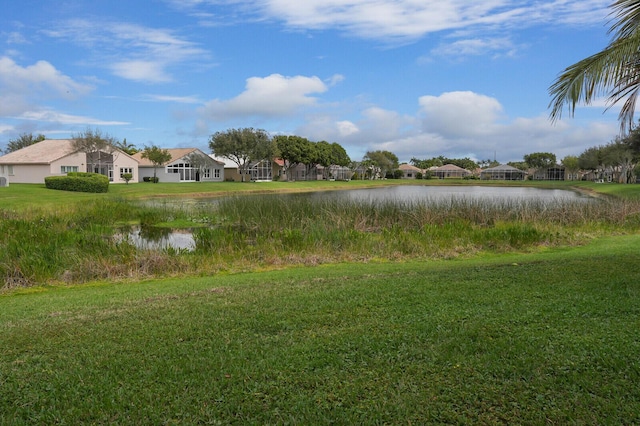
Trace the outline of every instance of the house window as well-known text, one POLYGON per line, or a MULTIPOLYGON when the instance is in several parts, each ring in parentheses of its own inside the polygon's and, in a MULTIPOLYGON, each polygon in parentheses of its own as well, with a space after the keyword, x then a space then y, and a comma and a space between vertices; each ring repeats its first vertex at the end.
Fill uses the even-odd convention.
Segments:
POLYGON ((120 168, 120 178, 123 178, 123 175, 126 174, 131 174, 133 177, 133 169, 128 167, 124 167, 120 168))
POLYGON ((61 166, 61 173, 78 172, 78 166, 61 166))
POLYGON ((203 169, 202 174, 203 172, 203 178, 208 179, 211 177, 211 173, 210 169, 206 168, 208 169, 203 169))
POLYGON ((219 179, 220 177, 220 169, 214 169, 214 178, 215 178, 219 179))
POLYGON ((7 166, 8 168, 8 175, 13 177, 14 173, 13 165, 9 165, 7 166))
POLYGON ((179 181, 195 181, 199 178, 198 173, 198 169, 192 166, 188 163, 180 163, 176 164, 168 165, 166 168, 167 173, 174 174, 179 174, 179 181))

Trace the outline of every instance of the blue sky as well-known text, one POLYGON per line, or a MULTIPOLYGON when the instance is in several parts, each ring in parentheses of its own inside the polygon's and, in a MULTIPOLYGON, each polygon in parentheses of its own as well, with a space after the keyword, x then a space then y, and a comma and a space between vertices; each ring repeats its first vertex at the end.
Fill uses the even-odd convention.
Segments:
POLYGON ((566 112, 558 123, 550 123, 548 87, 561 71, 573 63, 602 49, 609 41, 609 0, 128 0, 13 0, 3 2, 0 18, 0 149, 21 133, 42 133, 51 138, 66 138, 92 127, 140 147, 153 144, 163 147, 198 147, 208 152, 208 141, 211 134, 240 126, 266 129, 271 135, 290 134, 342 144, 353 160, 360 160, 367 150, 393 151, 401 161, 439 156, 518 161, 529 152, 554 152, 560 161, 565 155, 579 155, 585 148, 610 142, 619 132, 616 107, 605 112, 604 101, 578 109, 573 119, 566 112))

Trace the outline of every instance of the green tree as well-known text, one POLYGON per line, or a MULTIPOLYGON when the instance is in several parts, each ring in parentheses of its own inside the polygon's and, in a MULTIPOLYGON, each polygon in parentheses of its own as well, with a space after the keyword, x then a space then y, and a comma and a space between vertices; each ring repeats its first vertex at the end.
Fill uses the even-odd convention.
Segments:
POLYGON ((610 167, 618 173, 618 183, 629 183, 633 181, 633 173, 636 163, 633 153, 628 144, 626 144, 622 139, 617 139, 604 147, 603 158, 604 165, 610 167))
POLYGON ((170 153, 167 149, 162 149, 155 145, 145 146, 141 156, 142 158, 147 159, 152 162, 154 167, 154 171, 153 182, 156 183, 158 182, 157 174, 156 171, 158 167, 171 160, 172 157, 170 153))
POLYGON ((600 147, 591 147, 582 152, 578 157, 578 162, 580 169, 593 171, 597 174, 601 174, 604 170, 604 151, 603 147, 599 146, 600 147))
POLYGON ((115 143, 115 147, 121 150, 129 155, 132 155, 140 151, 134 144, 127 143, 127 141, 125 137, 122 142, 118 141, 115 143))
POLYGON ((46 139, 45 135, 39 134, 36 136, 30 133, 23 133, 15 139, 9 140, 6 148, 3 153, 7 154, 10 153, 42 141, 46 139))
POLYGON ((108 134, 104 134, 98 129, 93 130, 88 128, 83 132, 72 135, 74 150, 85 153, 86 154, 87 168, 87 172, 95 172, 102 173, 103 154, 107 156, 106 160, 113 159, 113 155, 118 142, 115 138, 108 134))
POLYGON ((344 167, 347 167, 351 162, 350 158, 345 149, 338 143, 335 142, 331 144, 331 164, 344 167))
POLYGON ((209 146, 214 155, 228 159, 234 162, 238 167, 243 182, 252 164, 258 161, 265 160, 271 161, 276 151, 273 143, 270 137, 266 131, 261 129, 245 128, 240 128, 236 129, 230 129, 224 132, 217 132, 210 137, 209 146))
POLYGON ((377 171, 380 177, 385 177, 387 172, 397 169, 399 166, 399 161, 397 156, 393 153, 389 151, 377 150, 379 151, 370 151, 366 153, 364 157, 363 162, 369 161, 373 167, 377 169, 373 171, 374 175, 377 171))
POLYGON ((538 152, 536 153, 526 154, 523 158, 525 163, 531 168, 540 169, 551 167, 555 165, 557 160, 555 154, 547 152, 538 152))
POLYGON ((560 118, 564 107, 567 106, 572 117, 578 103, 590 104, 594 99, 606 94, 610 106, 624 100, 619 116, 622 131, 624 132, 632 127, 635 107, 640 90, 640 0, 615 0, 611 6, 612 14, 615 18, 609 32, 613 34, 612 41, 601 51, 566 68, 552 84, 548 90, 552 98, 550 105, 551 109, 550 118, 555 121, 560 118))
POLYGON ((513 162, 509 162, 506 164, 520 170, 525 171, 529 168, 528 164, 524 161, 517 162, 511 161, 513 162))
POLYGON ((566 156, 562 159, 562 164, 565 168, 565 172, 572 176, 576 174, 580 169, 579 164, 579 160, 577 156, 573 156, 570 155, 566 156))
POLYGON ((305 138, 298 136, 292 136, 278 135, 273 138, 274 143, 284 164, 283 168, 288 180, 292 180, 291 171, 294 169, 300 164, 305 164, 306 156, 310 148, 311 142, 305 138))

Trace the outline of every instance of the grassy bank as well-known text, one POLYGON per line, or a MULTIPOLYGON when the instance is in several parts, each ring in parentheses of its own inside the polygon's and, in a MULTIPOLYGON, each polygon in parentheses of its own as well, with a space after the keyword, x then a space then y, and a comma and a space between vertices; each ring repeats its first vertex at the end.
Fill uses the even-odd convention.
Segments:
POLYGON ((464 258, 489 253, 544 250, 552 247, 584 244, 593 238, 614 233, 635 233, 640 227, 640 201, 609 198, 592 203, 559 201, 553 204, 518 200, 502 202, 463 200, 433 202, 315 201, 304 197, 276 196, 225 197, 216 203, 142 202, 125 199, 105 198, 67 205, 56 210, 0 210, 0 278, 4 289, 37 285, 81 283, 106 279, 124 281, 179 275, 187 276, 344 262, 395 261, 464 258), (120 236, 127 235, 131 226, 141 227, 149 235, 167 226, 192 228, 196 250, 189 251, 170 248, 158 251, 138 250, 132 240, 120 236))
POLYGON ((156 281, 123 285, 105 283, 79 287, 24 290, 0 297, 0 424, 370 424, 631 424, 640 422, 640 365, 637 355, 640 348, 640 280, 636 269, 640 261, 639 236, 604 237, 586 246, 527 254, 508 254, 466 261, 350 264, 257 273, 156 281))

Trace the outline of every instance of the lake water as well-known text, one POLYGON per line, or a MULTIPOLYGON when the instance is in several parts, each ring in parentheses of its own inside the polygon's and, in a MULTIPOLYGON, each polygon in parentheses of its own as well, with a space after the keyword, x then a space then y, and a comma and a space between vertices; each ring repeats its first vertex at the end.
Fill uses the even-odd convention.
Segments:
POLYGON ((355 201, 398 201, 402 202, 417 201, 424 201, 435 202, 456 199, 500 201, 518 200, 535 201, 589 201, 595 199, 575 191, 524 187, 469 186, 431 186, 405 185, 376 188, 318 192, 293 195, 321 199, 334 198, 355 201))
MULTIPOLYGON (((401 202, 439 202, 463 199, 477 201, 486 200, 498 203, 510 201, 520 201, 527 202, 540 201, 553 203, 562 202, 588 202, 596 199, 575 191, 521 187, 469 186, 432 186, 406 185, 365 189, 322 191, 306 193, 263 195, 259 196, 288 197, 306 197, 320 201, 325 200, 338 200, 372 202, 396 201, 401 202)), ((119 237, 126 239, 140 249, 162 250, 168 248, 193 250, 195 246, 193 235, 189 230, 149 229, 134 228, 119 237)), ((214 204, 221 199, 194 200, 194 204, 214 204)))

